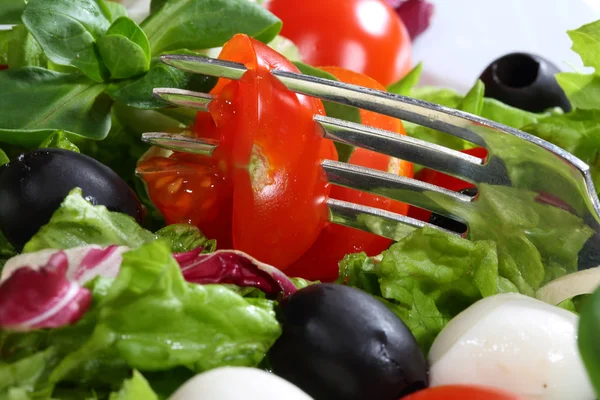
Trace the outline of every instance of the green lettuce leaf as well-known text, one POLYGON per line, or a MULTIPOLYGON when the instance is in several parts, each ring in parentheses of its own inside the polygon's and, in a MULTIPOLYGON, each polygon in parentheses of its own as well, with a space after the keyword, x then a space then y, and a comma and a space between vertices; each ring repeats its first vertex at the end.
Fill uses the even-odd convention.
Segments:
POLYGON ((109 400, 158 400, 158 397, 142 374, 137 371, 134 371, 132 378, 125 381, 120 391, 115 393, 110 394, 109 400))
POLYGON ((0 166, 1 166, 8 163, 10 160, 6 154, 1 148, 0 151, 0 166))
POLYGON ((177 263, 170 253, 168 246, 160 241, 155 241, 125 254, 119 275, 97 305, 97 318, 93 333, 80 348, 66 356, 50 375, 50 382, 57 382, 67 379, 78 379, 83 370, 89 375, 102 360, 109 358, 123 360, 129 367, 145 371, 159 371, 185 365, 197 372, 226 365, 255 366, 262 360, 266 352, 280 334, 280 327, 276 319, 271 301, 257 298, 244 298, 221 285, 199 285, 186 283, 177 263))
POLYGON ((406 96, 410 96, 414 88, 418 84, 422 71, 422 63, 418 63, 408 74, 406 74, 403 78, 387 87, 388 92, 400 95, 406 96))
POLYGON ((41 148, 54 148, 63 149, 76 152, 80 152, 79 148, 70 141, 67 136, 65 132, 61 130, 57 130, 52 134, 45 139, 38 147, 41 148))
POLYGON ((216 246, 216 242, 213 240, 208 240, 204 235, 197 227, 187 224, 172 224, 161 229, 156 232, 156 237, 167 241, 170 245, 171 252, 186 252, 196 249, 200 247, 204 247, 204 252, 211 252, 215 250, 216 246))
POLYGON ((83 198, 81 190, 76 188, 67 196, 59 208, 54 213, 48 224, 44 225, 30 240, 24 247, 23 253, 33 252, 49 248, 66 249, 89 244, 108 245, 121 245, 135 248, 147 242, 154 240, 154 234, 140 227, 132 217, 124 214, 109 211, 103 206, 94 206, 83 198))
POLYGON ((498 270, 498 257, 495 244, 490 241, 469 241, 428 228, 418 230, 392 246, 382 254, 381 262, 370 259, 364 254, 348 255, 340 264, 340 281, 362 289, 380 298, 404 321, 414 334, 422 348, 427 351, 436 336, 451 318, 479 299, 502 292, 498 270))
POLYGON ((554 115, 541 119, 537 123, 528 125, 522 128, 525 131, 550 142, 568 151, 588 164, 591 168, 592 175, 596 189, 600 189, 600 109, 592 110, 577 109, 567 114, 561 115, 554 115))
POLYGON ((600 342, 598 338, 600 334, 600 289, 597 289, 587 300, 581 312, 578 335, 578 345, 581 356, 589 376, 597 394, 600 395, 600 342))

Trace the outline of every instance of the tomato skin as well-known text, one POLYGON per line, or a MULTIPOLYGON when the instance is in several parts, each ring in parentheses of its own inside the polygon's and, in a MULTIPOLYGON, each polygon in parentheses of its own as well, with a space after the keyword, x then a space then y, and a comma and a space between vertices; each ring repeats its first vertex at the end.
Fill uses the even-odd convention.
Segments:
MULTIPOLYGON (((424 168, 415 174, 415 179, 436 185, 452 191, 458 192, 464 189, 476 187, 475 185, 437 171, 428 168, 424 168)), ((410 207, 408 215, 413 218, 426 222, 430 220, 431 213, 430 211, 414 207, 410 207)), ((462 152, 485 160, 487 156, 487 150, 484 148, 479 147, 463 150, 462 152)))
POLYGON ((174 153, 170 158, 171 177, 186 174, 187 187, 192 193, 169 193, 158 179, 151 176, 153 159, 137 167, 148 184, 152 199, 164 215, 168 222, 185 220, 197 226, 210 237, 218 236, 218 245, 243 251, 264 262, 284 269, 299 258, 314 242, 328 220, 328 211, 325 201, 329 194, 329 184, 320 165, 322 157, 337 159, 337 153, 332 142, 323 138, 320 128, 312 119, 315 114, 325 115, 323 105, 318 99, 296 94, 290 91, 270 73, 271 69, 300 72, 290 61, 267 46, 245 35, 235 35, 223 48, 219 58, 244 63, 249 70, 237 81, 221 79, 210 93, 215 97, 209 107, 210 114, 199 115, 193 128, 198 137, 217 141, 218 145, 211 157, 174 153), (182 202, 184 198, 193 198, 192 205, 184 210, 170 205, 182 202), (203 209, 206 199, 219 199, 203 209), (212 185, 202 186, 213 176, 212 185), (194 164, 198 169, 193 177, 194 164))
POLYGON ((312 65, 338 66, 370 76, 384 85, 388 85, 403 77, 412 67, 412 47, 409 35, 404 25, 393 9, 382 0, 305 0, 301 1, 281 0, 270 0, 266 7, 284 22, 281 35, 290 39, 297 45, 304 61, 312 65))
MULTIPOLYGON (((311 248, 295 263, 286 271, 287 275, 302 277, 306 279, 327 282, 334 281, 339 275, 338 263, 347 254, 361 252, 366 252, 370 257, 379 254, 391 245, 393 241, 364 231, 334 224, 329 224, 321 233, 311 248)), ((350 164, 363 166, 410 177, 413 177, 413 164, 409 162, 392 158, 382 154, 356 147, 348 161, 350 164)), ((408 205, 383 197, 340 186, 332 185, 330 194, 331 198, 342 200, 382 209, 405 215, 408 211, 408 205)), ((396 132, 400 134, 406 134, 401 121, 397 119, 360 109, 361 121, 367 125, 396 132)), ((345 83, 350 83, 364 86, 380 90, 384 90, 383 86, 369 77, 338 67, 320 67, 345 83)))
POLYGON ((517 396, 508 392, 500 391, 496 389, 492 388, 462 385, 449 385, 429 388, 412 394, 401 399, 404 400, 487 400, 525 400, 517 396))

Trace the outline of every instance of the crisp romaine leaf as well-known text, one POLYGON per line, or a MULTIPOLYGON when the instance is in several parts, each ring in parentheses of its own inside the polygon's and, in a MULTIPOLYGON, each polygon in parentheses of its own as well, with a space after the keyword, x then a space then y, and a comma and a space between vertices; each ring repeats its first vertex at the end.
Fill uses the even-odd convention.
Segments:
POLYGON ((158 240, 125 254, 119 275, 98 305, 97 321, 93 333, 81 347, 64 358, 50 376, 51 382, 58 382, 70 376, 74 377, 89 363, 105 359, 108 354, 114 359, 124 360, 129 367, 145 371, 165 370, 179 366, 187 366, 197 372, 226 365, 238 365, 253 366, 260 362, 268 349, 280 334, 280 327, 275 317, 272 302, 262 299, 245 299, 222 285, 199 285, 186 283, 175 259, 171 256, 167 245, 158 240))
POLYGON ((79 153, 80 152, 79 148, 70 141, 67 137, 64 131, 58 130, 52 134, 45 139, 37 148, 54 148, 63 149, 79 153))
POLYGON ((21 16, 26 4, 26 0, 3 0, 0 6, 0 25, 4 25, 19 24, 21 21, 21 16))
POLYGON ((158 397, 142 374, 135 370, 134 370, 132 378, 125 381, 120 391, 115 393, 110 394, 109 400, 158 400, 158 397))
POLYGON ((600 72, 600 61, 598 57, 600 53, 600 21, 596 21, 582 26, 575 30, 571 30, 567 32, 573 43, 572 48, 581 58, 585 66, 593 67, 596 71, 600 72))
POLYGON ((109 71, 112 79, 124 79, 133 77, 146 72, 150 69, 151 54, 150 53, 150 45, 144 31, 131 19, 127 17, 120 17, 111 25, 106 34, 98 39, 97 44, 102 59, 109 71))
POLYGON ((597 289, 588 299, 581 312, 578 336, 578 344, 580 353, 587 370, 589 376, 597 394, 600 395, 600 342, 598 338, 600 334, 600 289, 597 289))
POLYGON ((58 128, 70 133, 97 140, 104 139, 110 128, 110 98, 102 94, 106 85, 94 83, 82 76, 74 74, 64 74, 35 67, 28 67, 19 69, 10 69, 0 72, 0 108, 3 112, 0 121, 0 142, 32 148, 36 146, 58 128))
POLYGON ((556 78, 559 84, 567 96, 572 106, 578 109, 600 109, 600 76, 596 74, 584 74, 568 72, 564 72, 556 75, 556 78))
POLYGON ((534 123, 539 119, 550 114, 537 114, 515 108, 505 104, 495 99, 487 98, 483 98, 483 108, 479 115, 483 117, 514 128, 519 129, 528 124, 534 123))
POLYGON ((229 284, 234 284, 240 287, 250 287, 257 288, 274 298, 281 294, 286 297, 296 292, 296 286, 286 275, 274 267, 263 263, 242 252, 234 250, 222 250, 207 254, 203 252, 203 247, 194 251, 176 254, 175 258, 179 264, 184 278, 189 282, 204 284, 214 283, 229 284))
POLYGON ((537 123, 525 126, 523 130, 527 132, 550 142, 564 149, 573 154, 585 162, 591 167, 592 177, 597 188, 600 188, 600 110, 586 110, 578 109, 568 114, 560 115, 554 115, 541 119, 537 123))
MULTIPOLYGON (((169 66, 161 62, 157 58, 152 61, 149 72, 139 78, 111 84, 107 89, 107 93, 115 100, 127 106, 134 107, 140 109, 154 109, 166 107, 167 103, 153 96, 152 92, 155 87, 165 87, 185 89, 203 92, 208 92, 216 84, 217 78, 195 74, 191 74, 169 66)), ((188 51, 181 51, 181 53, 194 54, 188 51)))
POLYGON ((465 96, 458 105, 457 108, 462 111, 476 115, 480 115, 483 109, 484 101, 484 96, 485 86, 481 80, 477 80, 475 84, 465 96))
POLYGON ((377 297, 385 299, 385 303, 403 320, 415 335, 421 347, 426 351, 448 320, 481 298, 499 293, 498 257, 495 244, 490 241, 470 241, 428 228, 418 230, 392 246, 384 252, 380 263, 368 258, 364 253, 346 256, 340 264, 340 276, 339 281, 360 288, 377 297))
POLYGON ((120 245, 135 248, 144 243, 154 240, 154 234, 140 227, 134 219, 128 215, 109 211, 103 206, 94 206, 83 198, 81 190, 76 188, 67 196, 61 205, 54 213, 48 224, 44 225, 24 246, 23 252, 27 253, 47 249, 67 249, 92 244, 107 246, 112 245, 120 245))
POLYGON ((400 95, 406 96, 410 96, 413 89, 418 83, 422 72, 422 63, 418 63, 408 74, 406 74, 403 78, 387 87, 388 92, 400 95))
POLYGON ((97 82, 103 82, 107 76, 107 71, 96 48, 96 40, 106 32, 110 25, 110 12, 104 5, 104 1, 86 0, 29 0, 22 16, 22 20, 44 51, 47 57, 56 64, 75 67, 87 76, 97 82))
POLYGON ((51 256, 46 265, 36 270, 27 265, 14 271, 0 284, 0 328, 14 331, 25 331, 42 328, 55 328, 71 324, 79 320, 91 304, 91 292, 74 281, 69 280, 66 275, 69 268, 68 258, 64 252, 57 252, 51 256))
POLYGON ((0 151, 0 166, 1 166, 8 163, 10 160, 6 154, 1 148, 0 151))
POLYGON ((152 54, 157 54, 166 51, 185 48, 195 50, 212 48, 221 46, 238 33, 246 34, 266 43, 270 42, 280 31, 282 24, 280 20, 264 8, 246 0, 165 0, 158 9, 153 5, 153 14, 143 22, 142 27, 146 33, 150 42, 152 54))
POLYGON ((214 241, 209 241, 198 228, 192 225, 186 224, 171 224, 155 232, 157 238, 166 240, 170 245, 171 252, 176 253, 182 253, 191 251, 202 247, 205 250, 214 251, 214 241))
MULTIPOLYGON (((356 108, 328 101, 323 101, 324 108, 327 116, 357 123, 361 123, 360 111, 356 108)), ((321 78, 338 81, 336 77, 328 72, 312 66, 299 62, 294 62, 294 65, 304 74, 321 78)), ((351 155, 354 149, 354 146, 342 143, 335 142, 339 161, 347 162, 351 155)))
MULTIPOLYGON (((29 393, 34 392, 39 381, 43 380, 49 362, 57 356, 54 348, 50 347, 49 348, 14 362, 8 362, 0 361, 0 397, 11 399, 8 395, 11 391, 22 391, 25 396, 29 393)), ((22 397, 27 400, 30 397, 22 397)))
POLYGON ((7 57, 6 64, 10 68, 14 69, 29 66, 47 67, 49 61, 38 43, 29 32, 24 25, 17 25, 9 32, 10 39, 7 43, 7 57))

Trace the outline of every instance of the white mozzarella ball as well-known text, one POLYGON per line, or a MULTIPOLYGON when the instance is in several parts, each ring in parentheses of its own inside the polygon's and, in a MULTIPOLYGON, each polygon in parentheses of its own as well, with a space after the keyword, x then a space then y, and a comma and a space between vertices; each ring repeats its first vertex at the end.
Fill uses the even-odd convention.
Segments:
POLYGON ((509 293, 493 296, 479 301, 450 321, 434 342, 429 354, 431 386, 455 384, 477 384, 508 390, 529 400, 594 400, 596 397, 578 351, 577 342, 578 317, 570 312, 523 295, 509 293))
POLYGON ((175 392, 168 400, 279 400, 283 399, 290 400, 314 400, 294 385, 275 375, 259 369, 244 367, 222 367, 205 372, 190 379, 175 392))

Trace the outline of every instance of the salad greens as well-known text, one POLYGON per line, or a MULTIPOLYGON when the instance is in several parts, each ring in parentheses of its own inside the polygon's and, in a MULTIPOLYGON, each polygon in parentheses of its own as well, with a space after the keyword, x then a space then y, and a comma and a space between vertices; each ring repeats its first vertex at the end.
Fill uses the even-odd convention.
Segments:
MULTIPOLYGON (((278 293, 282 287, 306 287, 314 282, 280 277, 282 273, 238 253, 214 253, 217 244, 192 225, 166 225, 133 170, 149 148, 139 139, 142 131, 179 131, 194 121, 194 111, 172 108, 152 96, 152 88, 163 86, 208 92, 217 81, 213 78, 185 73, 159 62, 160 55, 168 53, 207 54, 226 43, 235 33, 246 33, 299 59, 295 45, 278 35, 282 22, 258 4, 245 0, 152 0, 150 17, 139 24, 129 18, 123 5, 101 0, 4 0, 0 6, 0 23, 18 23, 9 31, 0 31, 0 63, 11 67, 0 73, 0 110, 0 167, 13 155, 32 148, 61 148, 86 154, 109 166, 129 183, 149 212, 142 227, 131 217, 90 204, 76 188, 70 193, 50 219, 24 247, 24 253, 93 245, 127 247, 117 277, 101 275, 79 287, 92 298, 88 311, 74 325, 20 333, 0 330, 0 399, 103 398, 117 400, 164 398, 194 373, 225 365, 257 366, 281 332, 268 291, 242 285, 243 272, 252 270, 251 281, 270 276, 264 283, 278 293), (221 271, 221 276, 238 283, 206 284, 207 267, 221 271)), ((592 233, 571 213, 542 205, 534 210, 519 208, 519 199, 500 188, 481 184, 482 200, 474 204, 492 218, 485 221, 467 221, 488 227, 470 241, 425 228, 404 236, 381 255, 349 254, 340 263, 340 282, 359 288, 378 298, 407 324, 425 352, 450 319, 481 298, 504 292, 518 292, 532 296, 543 283, 577 269, 577 253, 592 233), (549 248, 544 240, 550 229, 544 221, 561 221, 562 248, 549 248)), ((388 91, 462 110, 523 130, 562 147, 590 165, 596 186, 600 191, 600 62, 597 56, 600 37, 600 21, 569 32, 574 48, 586 65, 596 69, 592 74, 562 72, 556 77, 574 107, 568 114, 554 109, 538 114, 522 111, 485 97, 485 86, 478 80, 465 96, 448 89, 417 87, 422 68, 421 63, 400 81, 389 86, 388 91)), ((596 340, 600 331, 600 291, 592 295, 567 300, 559 305, 574 312, 581 310, 580 350, 599 393, 600 389, 600 358, 596 340)), ((459 150, 470 148, 473 144, 429 128, 405 123, 408 135, 459 150)), ((324 101, 327 115, 361 123, 359 110, 324 101)), ((0 267, 17 254, 0 231, 0 267)), ((330 73, 296 61, 295 65, 305 74, 336 80, 330 73)), ((342 162, 349 158, 353 147, 336 144, 342 162)), ((71 277, 60 277, 69 284, 71 277)))
POLYGON ((77 324, 60 329, 17 333, 4 332, 1 349, 0 376, 8 378, 0 380, 0 396, 13 388, 39 391, 48 390, 53 386, 69 388, 68 382, 78 383, 82 388, 92 387, 97 391, 109 391, 119 387, 128 376, 131 367, 156 373, 180 366, 197 372, 223 365, 257 365, 281 331, 274 314, 272 301, 260 298, 244 298, 222 285, 198 285, 185 282, 179 267, 166 244, 161 241, 155 241, 124 254, 118 278, 98 278, 87 284, 93 295, 92 307, 77 324))

